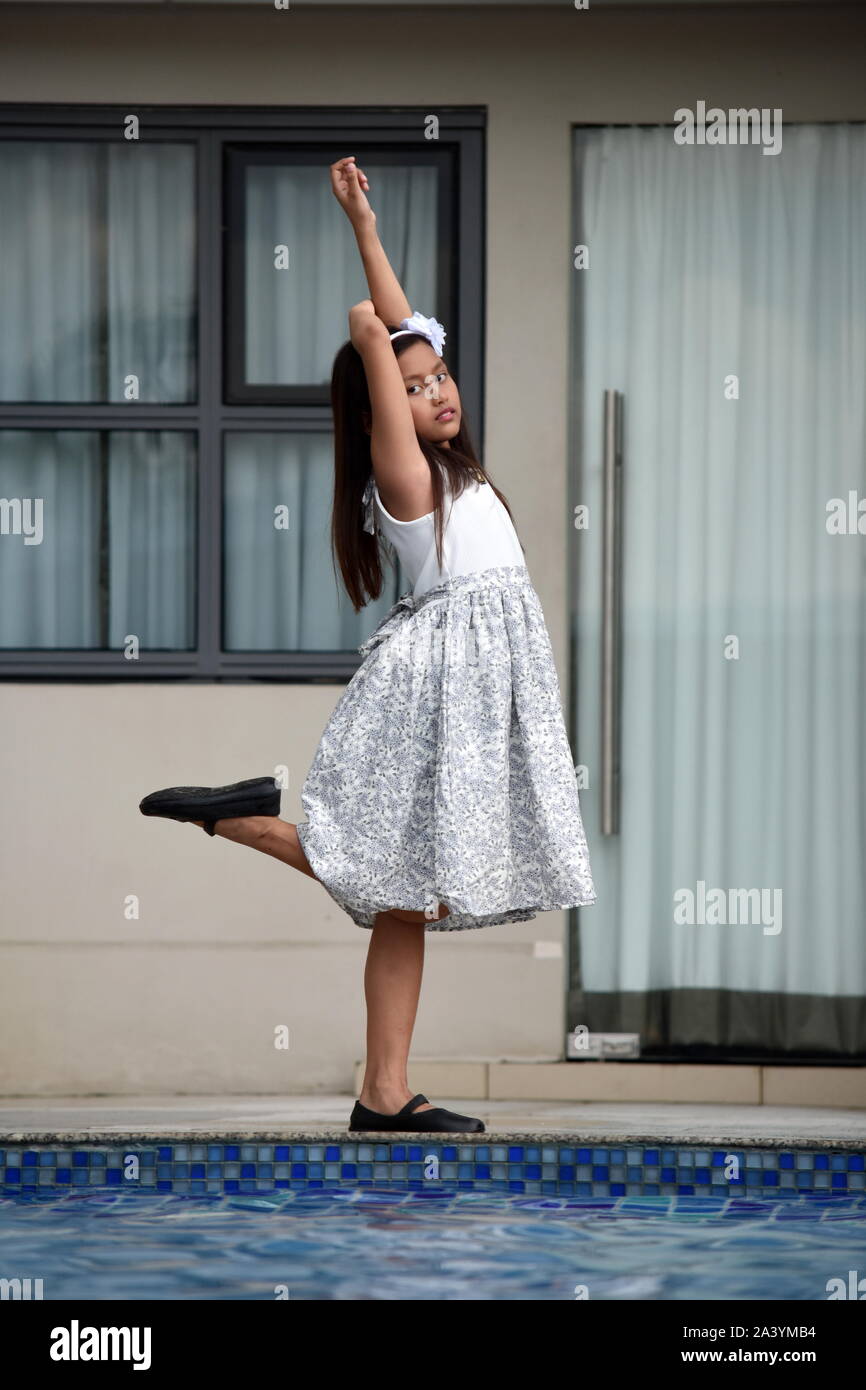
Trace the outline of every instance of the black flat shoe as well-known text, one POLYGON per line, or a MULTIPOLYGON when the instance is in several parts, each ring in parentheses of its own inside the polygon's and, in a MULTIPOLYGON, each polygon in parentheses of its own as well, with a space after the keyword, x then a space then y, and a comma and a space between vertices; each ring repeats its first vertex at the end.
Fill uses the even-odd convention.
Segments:
POLYGON ((167 818, 182 822, 203 821, 207 834, 214 835, 214 824, 220 819, 260 815, 278 816, 280 808, 280 792, 273 777, 260 777, 221 787, 173 787, 151 793, 140 802, 139 808, 143 815, 167 818))
POLYGON ((434 1108, 414 1114, 418 1106, 428 1103, 425 1095, 417 1094, 400 1111, 392 1115, 384 1115, 369 1109, 358 1100, 355 1104, 349 1122, 349 1131, 368 1131, 372 1132, 393 1131, 428 1133, 437 1132, 453 1133, 464 1132, 485 1132, 485 1127, 481 1120, 458 1114, 442 1108, 434 1108))

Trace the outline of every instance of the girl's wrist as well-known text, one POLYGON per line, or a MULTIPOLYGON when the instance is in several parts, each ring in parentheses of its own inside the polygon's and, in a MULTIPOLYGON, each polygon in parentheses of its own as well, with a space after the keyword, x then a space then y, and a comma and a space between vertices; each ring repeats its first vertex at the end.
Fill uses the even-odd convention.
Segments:
POLYGON ((372 246, 379 242, 375 216, 371 211, 370 214, 354 220, 352 224, 355 235, 359 245, 372 246))

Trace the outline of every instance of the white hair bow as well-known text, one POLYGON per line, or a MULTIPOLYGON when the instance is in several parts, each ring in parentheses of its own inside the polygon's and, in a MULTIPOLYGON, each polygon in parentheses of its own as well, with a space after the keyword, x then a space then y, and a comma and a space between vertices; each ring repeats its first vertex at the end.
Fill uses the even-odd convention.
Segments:
POLYGON ((446 333, 443 326, 433 317, 426 317, 418 311, 414 311, 410 318, 401 319, 401 329, 389 335, 392 340, 396 337, 406 333, 417 333, 427 338, 438 355, 442 355, 446 333))

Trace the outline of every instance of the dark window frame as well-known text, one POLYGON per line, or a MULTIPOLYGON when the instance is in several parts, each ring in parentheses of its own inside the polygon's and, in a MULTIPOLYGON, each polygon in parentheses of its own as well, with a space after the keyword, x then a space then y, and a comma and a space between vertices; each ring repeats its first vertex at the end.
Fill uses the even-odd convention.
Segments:
POLYGON ((0 429, 192 429, 197 437, 196 649, 188 652, 143 651, 136 662, 126 661, 121 651, 0 650, 0 679, 104 680, 183 679, 194 681, 340 681, 349 679, 360 663, 357 652, 224 652, 221 647, 223 576, 223 437, 232 430, 332 431, 331 411, 324 388, 253 388, 251 399, 229 401, 227 347, 235 332, 229 321, 230 151, 285 146, 330 164, 348 148, 362 161, 416 152, 454 160, 454 180, 440 218, 438 254, 443 303, 419 307, 440 317, 449 329, 449 361, 460 378, 461 393, 479 445, 483 437, 483 288, 485 277, 485 109, 474 107, 438 107, 439 141, 426 141, 423 133, 430 108, 314 108, 0 104, 0 140, 118 140, 131 109, 139 117, 141 141, 192 143, 196 145, 197 284, 197 400, 194 404, 0 403, 0 429))
MULTIPOLYGON (((329 385, 249 385, 245 380, 246 339, 244 270, 246 201, 244 195, 244 176, 249 166, 278 164, 279 160, 260 144, 247 143, 225 146, 225 236, 224 281, 226 321, 233 329, 224 336, 224 392, 226 404, 247 406, 262 404, 329 404, 329 385)), ((440 147, 440 142, 431 142, 430 148, 423 150, 424 162, 441 174, 436 238, 437 280, 443 319, 454 303, 454 267, 453 258, 454 188, 448 177, 456 172, 458 162, 452 149, 440 147)), ((363 159, 367 166, 397 164, 406 160, 400 150, 369 141, 364 144, 363 159)), ((303 145, 288 150, 286 164, 321 167, 320 152, 303 145)), ((459 340, 449 352, 449 363, 456 377, 459 373, 459 340)))

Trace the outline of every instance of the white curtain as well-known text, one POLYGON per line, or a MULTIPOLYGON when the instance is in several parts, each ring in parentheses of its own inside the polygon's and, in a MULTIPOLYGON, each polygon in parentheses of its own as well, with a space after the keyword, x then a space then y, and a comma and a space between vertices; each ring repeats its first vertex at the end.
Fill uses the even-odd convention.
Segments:
POLYGON ((99 609, 100 556, 100 472, 98 462, 99 437, 93 431, 40 431, 4 430, 0 432, 0 498, 42 500, 42 538, 40 544, 27 544, 23 533, 0 536, 0 647, 25 649, 92 648, 100 646, 99 609))
POLYGON ((195 202, 195 150, 188 145, 144 143, 131 149, 111 143, 107 146, 106 203, 107 400, 123 401, 126 378, 136 376, 141 401, 185 403, 196 400, 195 282, 197 258, 195 202))
POLYGON ((759 147, 681 147, 668 128, 608 129, 576 136, 575 180, 582 211, 575 237, 589 244, 590 269, 574 273, 582 374, 577 386, 582 501, 590 506, 590 529, 573 535, 579 546, 577 756, 591 771, 585 798, 599 903, 579 916, 582 986, 589 994, 690 989, 719 989, 807 996, 861 996, 866 982, 866 796, 864 792, 865 536, 827 533, 827 501, 866 493, 866 128, 856 125, 785 127, 782 154, 765 157, 759 147), (602 394, 606 387, 624 392, 624 488, 621 830, 604 838, 599 830, 602 394), (709 889, 782 889, 782 930, 775 935, 759 925, 687 925, 674 922, 674 893, 703 881, 709 889), (739 660, 725 660, 726 636, 739 639, 739 660), (724 398, 729 375, 739 379, 739 400, 724 398))
MULTIPOLYGON (((246 363, 247 381, 257 384, 329 382, 335 349, 348 338, 348 308, 369 294, 351 229, 318 165, 253 165, 247 166, 245 274, 247 310, 246 363), (274 268, 276 246, 288 248, 288 270, 274 268)), ((437 172, 433 167, 365 164, 377 212, 377 227, 395 271, 414 309, 433 315, 437 298, 437 172)))
POLYGON ((343 590, 337 586, 330 542, 331 507, 333 488, 333 445, 330 436, 312 433, 280 433, 246 431, 229 433, 226 438, 225 483, 225 642, 228 651, 261 650, 345 651, 354 649, 395 600, 402 576, 383 562, 385 585, 383 595, 356 615, 343 590))
MULTIPOLYGON (((0 141, 0 400, 41 403, 182 403, 194 399, 195 265, 194 152, 191 146, 39 141, 0 141)), ((194 644, 194 435, 170 431, 66 429, 9 430, 0 432, 0 497, 43 500, 43 540, 33 547, 10 535, 0 549, 0 647, 88 649, 120 646, 126 634, 135 633, 144 647, 182 649, 194 644)))
MULTIPOLYGON (((12 141, 0 142, 0 401, 185 404, 196 400, 196 302, 195 151, 183 143, 12 141)), ((0 647, 116 649, 131 632, 148 648, 186 650, 195 643, 195 435, 171 430, 0 430, 0 498, 43 498, 43 544, 25 547, 22 536, 5 538, 0 548, 0 647)), ((239 432, 226 436, 226 639, 229 650, 353 650, 395 598, 402 578, 388 570, 382 599, 355 615, 334 574, 328 537, 334 471, 329 435, 239 432), (272 526, 276 505, 290 507, 290 532, 272 526)), ((329 380, 334 351, 347 338, 347 308, 368 293, 350 229, 319 166, 253 166, 247 185, 247 337, 250 381, 312 384, 329 380), (290 246, 290 271, 274 270, 274 245, 290 246)), ((408 165, 367 170, 376 183, 379 227, 416 306, 429 313, 436 309, 436 171, 408 165)))
POLYGON ((92 430, 0 430, 0 498, 40 500, 41 506, 41 541, 31 544, 20 534, 10 533, 0 538, 0 646, 15 649, 119 649, 128 634, 135 634, 144 649, 188 649, 194 645, 195 490, 194 435, 169 431, 114 431, 104 436, 92 430))
POLYGON ((0 389, 0 400, 64 403, 124 402, 126 377, 137 376, 140 402, 184 403, 194 398, 194 302, 195 256, 194 149, 182 144, 53 142, 0 140, 0 389))
POLYGON ((182 650, 195 646, 195 567, 197 551, 195 529, 195 435, 170 431, 117 431, 109 435, 108 504, 109 590, 108 647, 120 648, 128 635, 137 635, 143 647, 182 650))
POLYGON ((2 309, 0 340, 0 401, 80 401, 100 399, 101 374, 98 347, 98 319, 95 309, 101 296, 95 227, 103 180, 101 161, 94 145, 13 140, 0 142, 0 305, 2 309))

